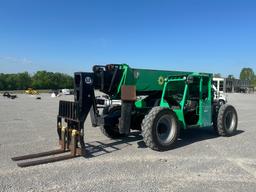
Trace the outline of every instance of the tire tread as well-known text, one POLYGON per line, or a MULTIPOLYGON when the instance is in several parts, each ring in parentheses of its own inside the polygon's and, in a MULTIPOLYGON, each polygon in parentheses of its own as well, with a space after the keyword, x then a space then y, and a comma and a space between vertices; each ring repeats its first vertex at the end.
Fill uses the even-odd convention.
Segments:
MULTIPOLYGON (((238 121, 237 113, 235 109, 232 105, 225 104, 221 106, 218 113, 217 120, 217 126, 216 126, 218 134, 222 136, 230 136, 234 134, 234 132, 232 133, 228 133, 228 132, 225 127, 223 118, 225 113, 228 108, 232 108, 230 109, 233 110, 236 116, 236 120, 237 121, 238 121)), ((236 125, 235 129, 236 131, 237 126, 237 122, 236 121, 236 125)))
MULTIPOLYGON (((169 108, 165 108, 158 106, 157 107, 153 107, 150 112, 146 115, 142 122, 141 126, 142 130, 142 133, 143 139, 146 145, 150 148, 157 151, 162 151, 166 149, 164 149, 156 143, 154 141, 153 137, 154 137, 152 133, 152 129, 154 122, 154 120, 159 113, 163 110, 165 110, 169 108)), ((179 127, 177 122, 177 128, 179 132, 179 127)), ((175 112, 174 114, 176 115, 175 112)), ((177 134, 178 136, 178 133, 177 134)))

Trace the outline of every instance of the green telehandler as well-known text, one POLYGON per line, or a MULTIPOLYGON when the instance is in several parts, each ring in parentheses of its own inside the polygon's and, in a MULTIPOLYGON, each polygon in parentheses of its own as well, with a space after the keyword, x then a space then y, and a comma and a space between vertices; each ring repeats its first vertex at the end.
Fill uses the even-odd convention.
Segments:
POLYGON ((220 105, 214 102, 212 84, 212 74, 191 72, 138 69, 132 68, 125 64, 110 64, 106 65, 97 65, 93 66, 93 72, 76 72, 74 75, 74 101, 59 101, 59 112, 57 116, 57 131, 59 138, 61 149, 11 158, 15 161, 24 160, 63 153, 68 151, 71 153, 61 156, 18 163, 18 166, 24 167, 57 161, 79 156, 85 154, 84 129, 84 123, 89 113, 93 127, 99 126, 103 134, 111 138, 118 138, 126 136, 133 130, 140 130, 146 145, 153 150, 164 151, 173 148, 181 130, 197 127, 202 128, 212 126, 217 134, 223 136, 230 136, 235 134, 237 129, 238 119, 237 113, 234 107, 228 104, 220 105), (96 98, 94 90, 98 90, 107 95, 110 101, 107 105, 101 105, 102 100, 96 98), (116 103, 112 104, 112 100, 119 100, 120 104, 116 103), (101 111, 99 106, 104 107, 101 111))

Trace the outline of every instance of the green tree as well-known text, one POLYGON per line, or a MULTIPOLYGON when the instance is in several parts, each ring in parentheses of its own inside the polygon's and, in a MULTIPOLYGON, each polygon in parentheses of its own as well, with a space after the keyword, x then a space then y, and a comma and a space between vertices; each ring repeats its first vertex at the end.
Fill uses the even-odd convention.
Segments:
POLYGON ((6 83, 5 74, 1 73, 0 76, 0 90, 5 90, 6 87, 6 83))
POLYGON ((22 90, 26 89, 31 86, 32 81, 31 77, 28 72, 24 72, 22 73, 18 73, 16 76, 16 89, 22 90))
POLYGON ((217 73, 213 75, 215 78, 221 78, 221 74, 219 73, 217 73))
POLYGON ((38 71, 33 75, 32 82, 32 87, 36 89, 43 89, 50 88, 50 84, 49 73, 46 71, 38 71))
POLYGON ((230 79, 235 79, 234 75, 230 74, 229 74, 227 78, 230 79))
POLYGON ((6 79, 5 77, 6 81, 6 90, 15 90, 17 85, 17 79, 15 74, 6 74, 6 79))
POLYGON ((69 88, 73 88, 73 79, 71 76, 61 73, 56 73, 44 71, 39 71, 35 73, 32 79, 32 87, 38 89, 54 89, 69 88))
POLYGON ((27 72, 20 73, 16 74, 6 74, 0 73, 0 90, 14 90, 19 89, 21 90, 26 89, 30 87, 37 89, 56 89, 69 88, 73 88, 73 77, 70 76, 66 74, 60 73, 56 73, 44 71, 38 71, 32 76, 27 72))
POLYGON ((255 75, 253 69, 251 68, 243 68, 240 73, 240 79, 242 80, 246 80, 250 81, 251 85, 255 79, 255 75))

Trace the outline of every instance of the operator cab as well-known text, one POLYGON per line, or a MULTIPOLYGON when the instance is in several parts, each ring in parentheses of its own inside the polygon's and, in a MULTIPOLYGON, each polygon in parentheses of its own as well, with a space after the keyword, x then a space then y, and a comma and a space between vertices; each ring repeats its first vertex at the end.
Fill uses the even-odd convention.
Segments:
POLYGON ((163 100, 161 104, 163 106, 169 107, 175 111, 180 114, 179 119, 185 127, 204 126, 208 126, 211 121, 211 106, 212 102, 211 93, 211 76, 202 74, 198 74, 193 74, 181 76, 170 76, 167 81, 164 93, 163 100))

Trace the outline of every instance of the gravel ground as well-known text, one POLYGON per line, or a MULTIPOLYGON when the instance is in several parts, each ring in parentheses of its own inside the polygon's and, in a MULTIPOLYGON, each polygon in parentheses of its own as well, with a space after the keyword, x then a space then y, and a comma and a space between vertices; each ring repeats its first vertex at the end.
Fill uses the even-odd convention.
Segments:
MULTIPOLYGON (((19 95, 14 101, 0 96, 0 129, 1 133, 0 142, 0 191, 90 191, 211 191, 256 191, 256 115, 256 95, 229 94, 229 102, 235 106, 238 112, 239 118, 238 134, 232 137, 215 137, 211 128, 193 129, 186 131, 183 137, 179 140, 175 149, 165 152, 155 152, 145 147, 141 137, 138 133, 132 134, 129 138, 121 140, 111 140, 102 135, 99 129, 91 127, 90 121, 86 120, 85 129, 85 140, 90 146, 90 158, 81 157, 69 160, 26 168, 19 168, 10 158, 15 156, 49 150, 57 148, 56 119, 59 98, 52 98, 47 94, 43 94, 41 100, 37 100, 33 97, 26 95, 19 95)), ((60 99, 72 100, 72 96, 64 96, 60 99)))

